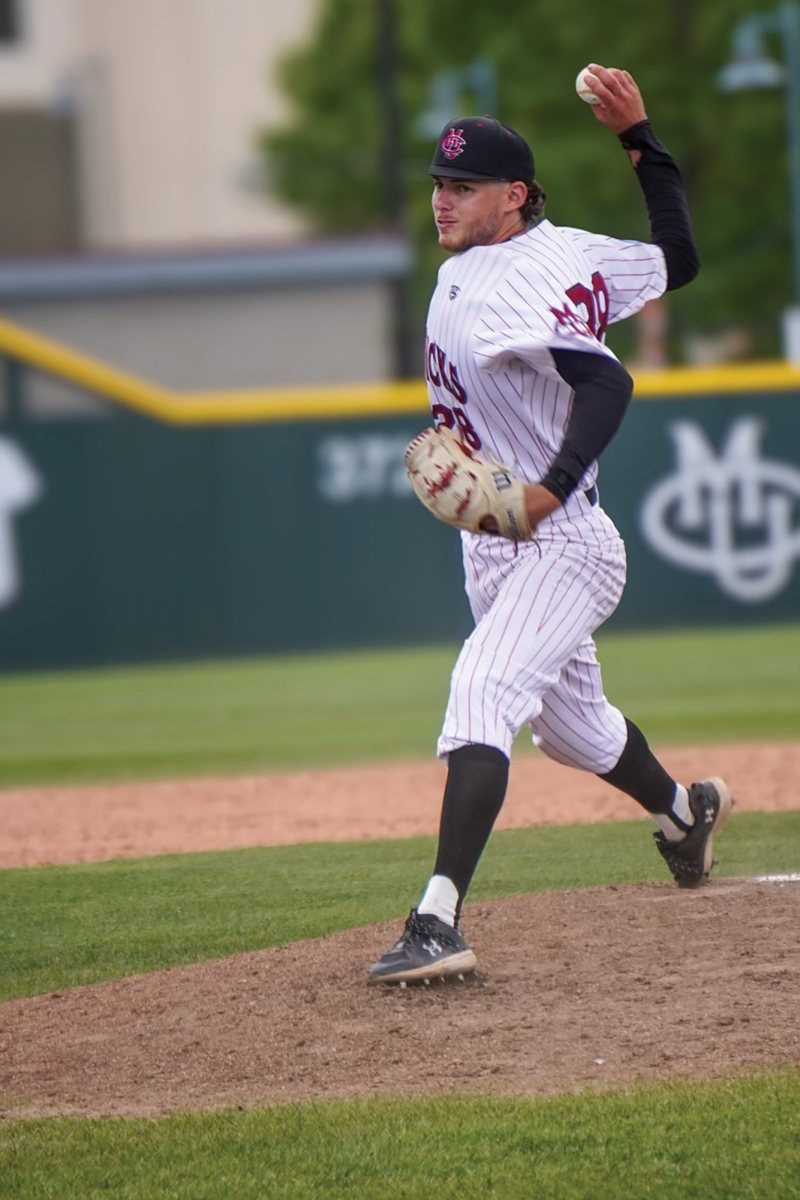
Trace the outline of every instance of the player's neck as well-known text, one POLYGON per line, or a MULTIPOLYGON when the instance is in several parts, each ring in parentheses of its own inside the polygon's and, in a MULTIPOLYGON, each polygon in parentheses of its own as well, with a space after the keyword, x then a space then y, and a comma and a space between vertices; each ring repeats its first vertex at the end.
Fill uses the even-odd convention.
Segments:
POLYGON ((494 237, 486 244, 493 245, 500 244, 520 235, 527 231, 527 226, 522 220, 518 212, 510 215, 501 225, 494 237))

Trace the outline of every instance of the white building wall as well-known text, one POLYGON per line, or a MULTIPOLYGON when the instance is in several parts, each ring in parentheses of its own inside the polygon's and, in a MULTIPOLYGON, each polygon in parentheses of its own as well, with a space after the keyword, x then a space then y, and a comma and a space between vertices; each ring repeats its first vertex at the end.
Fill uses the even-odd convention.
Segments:
POLYGON ((276 87, 275 72, 282 55, 309 34, 320 0, 134 0, 22 0, 24 36, 20 44, 0 53, 0 105, 74 103, 79 116, 81 186, 86 240, 89 246, 134 248, 291 237, 303 233, 299 219, 275 199, 253 188, 259 165, 255 145, 259 131, 284 119, 287 105, 276 87))
POLYGON ((18 0, 21 13, 22 38, 13 44, 0 43, 0 107, 52 107, 63 97, 71 71, 81 52, 78 35, 78 0, 18 0))

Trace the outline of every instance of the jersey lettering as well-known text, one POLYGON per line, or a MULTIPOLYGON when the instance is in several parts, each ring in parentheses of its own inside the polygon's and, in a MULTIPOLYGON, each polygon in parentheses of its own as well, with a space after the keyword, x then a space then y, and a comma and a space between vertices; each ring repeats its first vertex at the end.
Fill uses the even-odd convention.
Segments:
POLYGON ((442 384, 446 387, 447 385, 447 359, 445 353, 434 342, 439 373, 442 384))
MULTIPOLYGON (((426 379, 436 387, 443 387, 459 405, 466 405, 468 401, 468 394, 459 378, 456 365, 448 360, 444 351, 433 340, 426 343, 426 379)), ((483 445, 465 410, 440 403, 436 403, 431 406, 432 416, 437 427, 443 425, 452 430, 457 429, 462 441, 473 450, 480 450, 483 445)))
POLYGON ((585 319, 578 314, 566 308, 561 309, 557 309, 553 307, 550 311, 556 319, 558 325, 560 329, 566 330, 568 334, 572 334, 576 336, 581 336, 594 337, 593 332, 585 319))
POLYGON ((610 302, 608 289, 602 275, 599 271, 592 274, 592 282, 597 318, 597 326, 596 335, 599 341, 603 341, 608 326, 610 302))
POLYGON ((431 382, 437 387, 441 387, 441 378, 436 372, 437 347, 435 342, 428 342, 426 346, 426 380, 431 382))
POLYGON ((446 354, 434 341, 428 341, 426 347, 426 379, 437 387, 443 387, 460 403, 465 405, 468 401, 468 395, 459 378, 455 364, 448 361, 446 354))
POLYGON ((449 368, 449 379, 443 375, 443 381, 446 388, 455 398, 460 404, 466 404, 468 400, 468 396, 459 379, 456 367, 454 363, 450 363, 449 368))
POLYGON ((565 328, 579 336, 584 335, 587 331, 599 341, 603 341, 607 329, 609 312, 609 296, 607 287, 600 272, 594 272, 591 279, 592 285, 591 291, 583 284, 578 283, 569 288, 566 293, 569 300, 577 307, 584 307, 586 314, 585 318, 565 308, 563 310, 551 309, 560 327, 565 328))

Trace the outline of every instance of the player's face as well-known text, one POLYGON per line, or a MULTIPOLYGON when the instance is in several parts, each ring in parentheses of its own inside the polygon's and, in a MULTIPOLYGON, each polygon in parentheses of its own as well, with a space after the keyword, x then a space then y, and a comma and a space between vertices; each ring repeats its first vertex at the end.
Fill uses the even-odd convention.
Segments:
POLYGON ((440 245, 449 251, 460 252, 475 246, 496 244, 521 231, 522 225, 519 209, 509 197, 509 190, 525 186, 494 181, 477 181, 435 177, 432 204, 440 245))

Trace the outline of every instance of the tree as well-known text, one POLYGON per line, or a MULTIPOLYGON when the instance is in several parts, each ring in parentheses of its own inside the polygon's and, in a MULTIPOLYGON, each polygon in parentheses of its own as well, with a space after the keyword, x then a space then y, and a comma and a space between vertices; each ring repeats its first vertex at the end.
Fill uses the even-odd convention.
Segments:
MULTIPOLYGON (((728 58, 732 30, 753 0, 718 0, 713 6, 673 0, 645 8, 636 0, 599 5, 592 0, 507 0, 501 11, 444 0, 404 0, 396 5, 408 226, 417 248, 416 304, 423 313, 441 257, 431 222, 428 169, 433 143, 417 131, 436 73, 484 58, 497 68, 499 118, 523 132, 534 149, 538 176, 548 194, 547 217, 557 224, 579 226, 622 237, 649 236, 642 198, 624 154, 575 95, 572 80, 589 60, 629 68, 642 89, 656 132, 678 160, 688 191, 704 269, 692 286, 670 296, 673 356, 679 357, 681 337, 687 329, 710 332, 735 323, 751 331, 755 353, 777 353, 779 313, 791 300, 789 218, 784 101, 782 92, 720 94, 714 76, 728 58)), ((382 136, 376 57, 375 0, 322 0, 319 22, 307 46, 287 57, 281 79, 294 111, 286 126, 263 139, 278 194, 302 210, 321 232, 349 232, 380 228, 383 223, 382 136)), ((461 115, 474 110, 474 98, 464 94, 461 115)))

